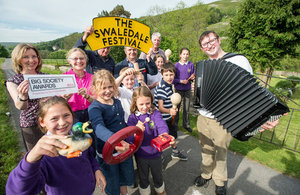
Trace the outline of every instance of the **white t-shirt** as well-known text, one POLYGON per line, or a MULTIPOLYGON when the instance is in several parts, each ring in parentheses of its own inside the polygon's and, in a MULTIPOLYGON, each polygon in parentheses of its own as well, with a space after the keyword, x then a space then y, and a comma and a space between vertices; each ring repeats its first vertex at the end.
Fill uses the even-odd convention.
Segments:
MULTIPOLYGON (((158 73, 155 75, 153 75, 147 74, 147 85, 150 85, 155 83, 156 82, 160 82, 162 78, 161 71, 162 70, 158 70, 158 73)), ((151 89, 151 91, 154 96, 154 92, 155 88, 151 89)))
MULTIPOLYGON (((225 60, 237 65, 243 68, 249 72, 253 75, 253 71, 251 66, 249 62, 246 57, 245 57, 241 55, 236 55, 238 56, 234 56, 230 58, 226 59, 225 60)), ((198 109, 199 113, 203 116, 207 117, 208 118, 214 119, 215 118, 213 114, 209 111, 203 108, 199 108, 201 109, 198 109)))
POLYGON ((123 106, 124 114, 124 119, 127 124, 128 119, 130 115, 130 109, 132 101, 132 97, 134 89, 129 89, 123 86, 122 87, 118 87, 119 91, 119 95, 118 98, 121 102, 122 108, 123 106))

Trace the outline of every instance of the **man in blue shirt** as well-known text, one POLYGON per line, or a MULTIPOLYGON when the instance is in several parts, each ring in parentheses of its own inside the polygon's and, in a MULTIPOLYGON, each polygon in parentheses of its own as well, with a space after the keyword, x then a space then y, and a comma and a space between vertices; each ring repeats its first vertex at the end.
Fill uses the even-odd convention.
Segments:
MULTIPOLYGON (((130 47, 125 46, 124 49, 125 55, 126 53, 126 58, 122 61, 116 64, 115 68, 114 69, 114 76, 116 79, 119 75, 120 70, 124 68, 125 67, 129 67, 134 68, 134 63, 138 63, 139 67, 139 69, 143 69, 141 71, 144 77, 144 82, 147 83, 147 74, 153 75, 157 74, 157 68, 154 62, 151 58, 151 49, 147 56, 147 58, 146 60, 137 58, 138 51, 136 48, 130 47)), ((135 85, 139 86, 137 81, 135 85)))

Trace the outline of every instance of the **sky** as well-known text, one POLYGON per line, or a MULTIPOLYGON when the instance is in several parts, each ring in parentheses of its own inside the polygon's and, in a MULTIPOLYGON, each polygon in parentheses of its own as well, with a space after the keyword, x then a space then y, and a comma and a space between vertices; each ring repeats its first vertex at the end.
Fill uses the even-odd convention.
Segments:
MULTIPOLYGON (((181 0, 153 0, 149 1, 137 0, 96 0, 31 0, 0 0, 0 42, 21 42, 34 43, 54 40, 66 36, 75 32, 84 32, 85 27, 88 25, 92 25, 92 19, 98 16, 96 15, 104 10, 111 12, 118 4, 123 5, 124 9, 131 13, 131 18, 138 18, 142 16, 146 16, 156 5, 163 9, 174 8, 181 0)), ((186 4, 187 8, 194 5, 199 1, 195 0, 182 0, 186 4)), ((201 2, 207 4, 217 0, 201 0, 201 2)))

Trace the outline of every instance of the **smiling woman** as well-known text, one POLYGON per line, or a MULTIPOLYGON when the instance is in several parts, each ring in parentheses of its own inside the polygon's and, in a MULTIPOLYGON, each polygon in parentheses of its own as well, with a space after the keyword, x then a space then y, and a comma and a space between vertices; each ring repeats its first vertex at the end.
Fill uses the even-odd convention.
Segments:
MULTIPOLYGON (((62 74, 71 74, 75 75, 76 82, 78 87, 78 93, 69 94, 65 94, 61 96, 66 99, 69 103, 75 116, 74 123, 74 124, 78 122, 85 122, 89 121, 88 108, 95 98, 93 95, 91 95, 90 89, 93 77, 93 75, 88 73, 83 69, 85 69, 88 58, 86 54, 82 49, 78 48, 72 48, 67 54, 67 59, 72 68, 72 69, 67 72, 62 74)), ((95 147, 94 134, 90 133, 91 137, 93 138, 93 142, 92 146, 95 152, 95 147)))
POLYGON ((84 70, 88 59, 87 56, 83 50, 79 48, 72 48, 67 54, 67 59, 72 68, 72 69, 67 72, 62 74, 71 74, 75 75, 75 77, 78 87, 78 93, 70 94, 65 94, 61 96, 66 99, 69 103, 72 109, 75 114, 75 117, 74 124, 78 122, 85 122, 89 120, 88 112, 87 109, 88 107, 95 98, 91 95, 90 90, 91 83, 92 81, 93 75, 88 73, 84 70))
POLYGON ((24 80, 23 74, 45 74, 40 71, 42 67, 42 59, 36 47, 32 45, 24 43, 21 43, 15 47, 11 55, 13 63, 13 68, 17 74, 5 81, 5 85, 9 93, 13 100, 16 107, 21 110, 20 119, 20 123, 22 135, 27 150, 30 150, 43 135, 43 134, 37 125, 37 112, 39 101, 41 99, 30 99, 28 95, 29 85, 28 80, 24 80))

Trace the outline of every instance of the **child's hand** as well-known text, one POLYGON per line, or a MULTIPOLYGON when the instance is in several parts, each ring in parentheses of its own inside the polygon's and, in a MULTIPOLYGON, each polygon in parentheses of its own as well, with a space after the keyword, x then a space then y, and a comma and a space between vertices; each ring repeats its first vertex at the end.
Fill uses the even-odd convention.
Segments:
POLYGON ((143 131, 145 131, 145 127, 143 122, 139 121, 138 122, 136 126, 138 127, 143 131))
POLYGON ((135 74, 135 72, 134 68, 129 68, 123 73, 125 77, 126 76, 135 74))
POLYGON ((189 79, 189 80, 193 81, 195 78, 195 74, 192 74, 189 79))
POLYGON ((98 187, 101 188, 101 182, 103 185, 102 191, 103 193, 106 186, 106 181, 105 177, 101 171, 99 170, 98 169, 95 173, 95 177, 97 184, 98 187))
POLYGON ((126 152, 129 148, 129 143, 126 142, 122 140, 120 143, 123 145, 121 146, 117 146, 116 145, 115 150, 117 150, 117 152, 122 153, 126 152))
POLYGON ((64 94, 60 96, 62 97, 66 100, 68 101, 71 97, 72 97, 73 93, 68 93, 70 94, 64 94))
POLYGON ((147 55, 151 56, 153 53, 153 48, 150 48, 147 54, 147 55))
POLYGON ((194 92, 195 85, 194 81, 192 84, 191 82, 191 91, 194 92))
POLYGON ((153 53, 153 48, 150 48, 146 56, 148 63, 150 60, 151 56, 153 53))
POLYGON ((136 77, 139 83, 142 83, 144 81, 144 77, 142 73, 140 72, 136 74, 136 77))
POLYGON ((173 108, 170 109, 170 114, 171 116, 175 116, 178 110, 178 108, 175 109, 173 108))
POLYGON ((182 84, 186 84, 190 81, 186 80, 180 80, 180 83, 182 84))
POLYGON ((172 137, 170 143, 171 147, 172 146, 177 143, 176 142, 175 138, 172 136, 172 135, 168 135, 172 137))
POLYGON ((29 153, 27 156, 26 161, 30 163, 31 163, 35 162, 39 160, 45 155, 52 157, 56 157, 60 155, 56 149, 56 147, 63 148, 67 148, 67 145, 66 145, 60 141, 57 140, 59 139, 63 139, 67 138, 67 136, 61 135, 45 135, 38 141, 34 147, 29 153))

